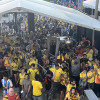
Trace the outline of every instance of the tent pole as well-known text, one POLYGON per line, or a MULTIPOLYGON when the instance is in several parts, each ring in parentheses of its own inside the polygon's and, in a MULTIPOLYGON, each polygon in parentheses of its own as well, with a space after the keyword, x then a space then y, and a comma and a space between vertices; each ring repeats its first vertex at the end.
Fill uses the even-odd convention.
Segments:
MULTIPOLYGON (((95 13, 95 19, 98 19, 98 10, 99 0, 96 0, 95 13)), ((94 46, 95 36, 95 30, 93 30, 92 39, 92 46, 94 46)))
POLYGON ((81 10, 83 13, 83 0, 81 0, 81 10))
POLYGON ((77 0, 78 9, 79 11, 79 0, 77 0))
POLYGON ((93 8, 92 10, 92 16, 93 14, 93 8))
POLYGON ((92 37, 92 46, 94 46, 95 34, 95 30, 93 30, 92 37))
POLYGON ((69 0, 69 7, 71 7, 71 0, 69 0))
POLYGON ((0 34, 2 34, 2 30, 3 32, 2 27, 2 15, 0 15, 1 23, 1 27, 0 34))
POLYGON ((99 0, 96 0, 95 12, 95 19, 98 19, 98 10, 99 0))

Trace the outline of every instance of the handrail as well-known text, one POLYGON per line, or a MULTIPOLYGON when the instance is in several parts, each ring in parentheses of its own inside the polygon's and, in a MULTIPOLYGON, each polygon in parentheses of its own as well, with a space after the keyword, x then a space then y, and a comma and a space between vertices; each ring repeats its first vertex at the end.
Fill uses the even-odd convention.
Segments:
POLYGON ((49 55, 53 56, 54 58, 55 56, 53 54, 49 53, 49 55))
POLYGON ((47 70, 44 68, 39 64, 37 65, 42 68, 45 74, 47 73, 47 70))

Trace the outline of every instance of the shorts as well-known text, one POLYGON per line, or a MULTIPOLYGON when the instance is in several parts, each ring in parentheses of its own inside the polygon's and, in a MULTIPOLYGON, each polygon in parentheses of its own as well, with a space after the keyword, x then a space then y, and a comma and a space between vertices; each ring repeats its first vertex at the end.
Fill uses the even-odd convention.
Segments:
POLYGON ((82 87, 86 87, 87 83, 87 81, 81 81, 83 80, 79 81, 79 86, 82 87))
POLYGON ((94 85, 94 83, 88 83, 87 86, 88 84, 88 89, 93 89, 94 85))
POLYGON ((17 71, 13 71, 13 74, 17 74, 19 72, 17 71))
POLYGON ((60 85, 60 91, 66 91, 66 86, 65 86, 61 84, 60 85))

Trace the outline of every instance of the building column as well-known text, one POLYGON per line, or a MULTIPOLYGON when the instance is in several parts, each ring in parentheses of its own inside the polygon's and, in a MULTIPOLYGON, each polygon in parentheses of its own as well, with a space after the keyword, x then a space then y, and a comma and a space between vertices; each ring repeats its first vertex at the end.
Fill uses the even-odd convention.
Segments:
MULTIPOLYGON (((95 11, 95 19, 98 19, 98 12, 99 0, 96 0, 95 11)), ((92 39, 92 46, 96 45, 95 44, 94 40, 95 42, 95 30, 93 28, 92 39)))
POLYGON ((35 30, 34 18, 34 14, 32 13, 28 13, 28 30, 29 34, 32 30, 33 33, 35 30))

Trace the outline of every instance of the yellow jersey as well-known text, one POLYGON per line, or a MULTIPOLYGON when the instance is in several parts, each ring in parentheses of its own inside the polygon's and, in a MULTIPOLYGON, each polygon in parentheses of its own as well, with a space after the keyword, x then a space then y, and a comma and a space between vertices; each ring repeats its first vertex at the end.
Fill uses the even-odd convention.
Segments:
POLYGON ((62 55, 62 59, 61 57, 60 54, 58 57, 57 55, 57 60, 61 59, 63 61, 64 61, 64 57, 62 55))
POLYGON ((18 71, 19 66, 17 66, 19 65, 14 62, 11 63, 12 69, 14 71, 18 71))
POLYGON ((44 87, 42 86, 41 82, 33 80, 32 82, 33 90, 33 94, 34 96, 38 96, 42 95, 41 89, 44 87))
POLYGON ((37 69, 32 70, 34 69, 31 68, 30 69, 29 68, 27 72, 29 75, 29 77, 31 81, 34 80, 35 80, 35 75, 40 73, 39 72, 37 69))
POLYGON ((61 84, 63 85, 71 83, 70 82, 69 78, 64 79, 66 78, 61 78, 61 84))
POLYGON ((95 82, 96 84, 100 84, 100 67, 97 71, 97 74, 95 78, 95 82))
POLYGON ((22 67, 22 63, 20 59, 18 57, 18 62, 17 63, 19 67, 22 67))
POLYGON ((93 62, 92 61, 88 61, 88 65, 91 66, 93 65, 93 62))
POLYGON ((26 73, 23 74, 23 76, 20 72, 19 77, 20 81, 19 84, 22 85, 22 81, 24 80, 25 76, 26 73))
POLYGON ((55 68, 50 68, 50 70, 53 74, 54 76, 55 74, 54 81, 55 82, 60 82, 61 74, 63 74, 63 71, 60 67, 58 70, 55 68))
POLYGON ((88 59, 93 57, 93 50, 92 49, 86 54, 88 59))
POLYGON ((39 68, 37 67, 38 65, 38 60, 37 59, 35 60, 31 58, 30 62, 29 63, 30 67, 32 64, 35 64, 35 68, 39 68))
POLYGON ((65 59, 69 59, 70 57, 66 52, 65 57, 65 59))
POLYGON ((5 58, 4 65, 6 67, 10 67, 9 61, 8 57, 6 60, 5 58))
POLYGON ((67 98, 65 99, 72 100, 78 100, 80 98, 79 93, 75 94, 71 94, 70 96, 70 92, 68 92, 65 97, 67 98))
MULTIPOLYGON (((80 73, 80 78, 86 78, 87 76, 87 74, 83 72, 80 73)), ((86 79, 82 79, 82 81, 86 81, 86 79)))
POLYGON ((68 84, 66 88, 66 92, 69 92, 73 86, 74 87, 76 88, 76 83, 75 85, 69 84, 68 84))
POLYGON ((98 66, 95 64, 93 64, 95 72, 96 71, 98 70, 98 66))
POLYGON ((87 76, 87 77, 91 77, 93 74, 94 76, 86 81, 89 83, 93 83, 95 80, 95 71, 91 72, 93 71, 88 71, 87 76))

